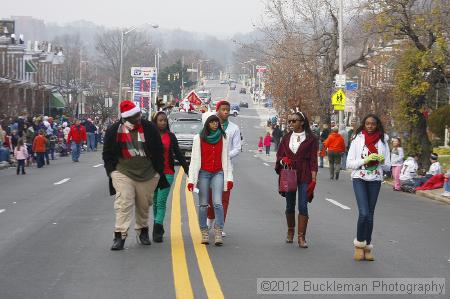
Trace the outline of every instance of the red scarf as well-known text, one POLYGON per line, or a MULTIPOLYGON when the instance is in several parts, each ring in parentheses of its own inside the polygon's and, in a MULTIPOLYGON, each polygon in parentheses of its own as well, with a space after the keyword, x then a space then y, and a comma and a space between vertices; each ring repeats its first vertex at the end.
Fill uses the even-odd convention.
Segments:
MULTIPOLYGON (((366 130, 362 130, 362 132, 365 138, 365 145, 368 149, 369 151, 369 155, 373 153, 378 154, 378 149, 377 151, 376 145, 380 139, 382 134, 378 131, 372 133, 368 133, 366 130)), ((377 161, 371 161, 367 166, 369 167, 374 166, 378 166, 379 162, 377 161)))
POLYGON ((130 159, 137 156, 145 157, 146 155, 144 149, 145 138, 144 135, 144 130, 141 124, 134 125, 133 131, 136 130, 138 131, 138 138, 136 146, 134 145, 130 131, 125 124, 120 124, 118 129, 116 141, 118 142, 122 154, 122 158, 126 159, 130 159))

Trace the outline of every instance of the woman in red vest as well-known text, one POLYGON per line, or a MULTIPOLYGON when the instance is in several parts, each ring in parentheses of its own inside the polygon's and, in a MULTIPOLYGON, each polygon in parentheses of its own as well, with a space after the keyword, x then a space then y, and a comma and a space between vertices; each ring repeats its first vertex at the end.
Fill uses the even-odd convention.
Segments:
POLYGON ((223 244, 222 233, 224 222, 224 212, 222 204, 222 192, 233 189, 233 181, 232 166, 228 152, 228 143, 225 132, 220 124, 220 119, 215 115, 208 117, 200 134, 194 136, 191 161, 189 169, 188 190, 194 192, 194 186, 197 184, 199 201, 199 222, 202 235, 202 244, 209 244, 209 232, 207 224, 207 215, 209 190, 212 189, 212 197, 215 215, 215 225, 214 229, 215 235, 215 245, 220 246, 223 244))

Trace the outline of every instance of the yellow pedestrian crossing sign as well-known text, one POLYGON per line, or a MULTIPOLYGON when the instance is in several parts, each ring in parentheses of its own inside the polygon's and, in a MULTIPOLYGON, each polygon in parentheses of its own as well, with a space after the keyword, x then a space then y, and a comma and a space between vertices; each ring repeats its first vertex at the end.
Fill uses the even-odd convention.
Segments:
POLYGON ((332 105, 337 106, 345 106, 346 98, 345 94, 342 89, 340 89, 332 95, 332 105))

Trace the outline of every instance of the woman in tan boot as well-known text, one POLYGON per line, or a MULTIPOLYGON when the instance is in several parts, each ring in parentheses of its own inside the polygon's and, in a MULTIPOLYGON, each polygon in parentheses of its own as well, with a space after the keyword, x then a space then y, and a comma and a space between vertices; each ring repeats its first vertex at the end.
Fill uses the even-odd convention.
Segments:
POLYGON ((383 170, 386 171, 390 169, 390 152, 388 144, 385 140, 384 129, 380 119, 375 115, 369 113, 363 120, 360 126, 356 131, 349 150, 347 162, 347 166, 353 170, 352 176, 353 187, 358 207, 359 215, 357 225, 357 237, 354 241, 355 250, 354 259, 358 261, 365 260, 370 261, 374 261, 373 250, 373 245, 371 244, 374 219, 374 213, 383 177, 383 170))
POLYGON ((318 142, 310 128, 308 119, 301 111, 290 114, 288 122, 291 129, 290 133, 282 138, 277 154, 276 171, 278 175, 283 167, 289 167, 297 171, 297 192, 289 192, 280 195, 286 197, 286 208, 287 234, 286 243, 293 243, 295 231, 295 207, 298 198, 298 208, 299 212, 298 219, 298 243, 299 247, 304 248, 308 247, 305 237, 309 218, 307 204, 312 199, 312 195, 316 184, 316 178, 318 166, 317 162, 318 142))

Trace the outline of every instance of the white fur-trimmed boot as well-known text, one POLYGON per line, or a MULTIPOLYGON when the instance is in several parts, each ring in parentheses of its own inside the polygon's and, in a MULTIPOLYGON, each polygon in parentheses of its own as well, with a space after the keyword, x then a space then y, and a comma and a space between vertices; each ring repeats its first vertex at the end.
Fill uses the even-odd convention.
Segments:
POLYGON ((365 246, 364 251, 365 260, 368 261, 374 261, 373 250, 373 244, 369 244, 365 246))
POLYGON ((365 259, 365 253, 366 241, 360 242, 356 239, 354 239, 354 260, 357 261, 361 261, 365 259))

